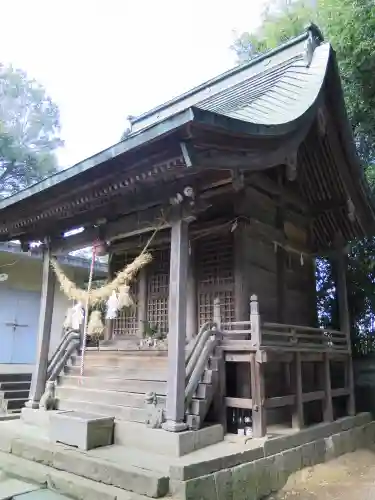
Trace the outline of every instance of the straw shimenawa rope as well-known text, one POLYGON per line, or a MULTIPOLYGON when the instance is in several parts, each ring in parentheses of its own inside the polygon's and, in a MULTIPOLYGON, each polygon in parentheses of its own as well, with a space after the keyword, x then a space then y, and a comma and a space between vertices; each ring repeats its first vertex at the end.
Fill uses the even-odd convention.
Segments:
POLYGON ((106 301, 114 291, 118 291, 122 286, 130 284, 141 268, 151 262, 152 258, 151 254, 143 252, 138 256, 132 262, 123 268, 112 281, 97 289, 92 289, 88 291, 80 288, 67 277, 61 268, 56 259, 51 259, 51 266, 54 271, 64 293, 70 300, 74 300, 83 304, 88 300, 90 306, 106 301))

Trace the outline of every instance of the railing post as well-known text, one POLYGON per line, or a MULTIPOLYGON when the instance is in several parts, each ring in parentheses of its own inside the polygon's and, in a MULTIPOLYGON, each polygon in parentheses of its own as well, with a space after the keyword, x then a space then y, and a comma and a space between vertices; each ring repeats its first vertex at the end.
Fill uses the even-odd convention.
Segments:
POLYGON ((251 339, 252 345, 258 349, 261 344, 261 334, 260 323, 259 304, 257 295, 252 295, 250 299, 250 311, 251 333, 251 339))
POLYGON ((220 305, 220 301, 219 297, 216 297, 214 300, 213 313, 213 321, 216 325, 218 330, 220 330, 221 324, 221 316, 220 305))

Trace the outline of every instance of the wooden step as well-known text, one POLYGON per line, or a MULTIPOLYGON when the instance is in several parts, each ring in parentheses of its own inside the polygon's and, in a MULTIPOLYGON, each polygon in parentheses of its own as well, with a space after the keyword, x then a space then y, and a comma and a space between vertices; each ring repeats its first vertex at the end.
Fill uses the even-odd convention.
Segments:
MULTIPOLYGON (((127 368, 124 366, 117 367, 109 366, 90 366, 84 368, 84 376, 96 376, 114 378, 119 378, 129 380, 136 380, 143 379, 141 380, 167 381, 167 370, 163 369, 151 368, 147 369, 135 368, 127 368)), ((80 376, 80 366, 72 366, 65 369, 65 373, 76 376, 80 376)))
POLYGON ((101 390, 108 390, 128 392, 139 393, 154 392, 158 395, 166 395, 167 386, 166 382, 158 381, 136 380, 125 380, 120 378, 87 377, 64 375, 59 378, 59 385, 84 387, 101 390))
MULTIPOLYGON (((106 366, 130 368, 130 369, 142 367, 146 369, 151 367, 156 368, 167 368, 168 361, 166 357, 148 357, 144 356, 140 357, 135 356, 123 357, 92 357, 84 358, 84 367, 106 366)), ((81 365, 81 358, 77 356, 72 356, 72 365, 80 367, 81 365)))
MULTIPOLYGON (((136 408, 145 408, 145 395, 143 394, 115 391, 91 389, 74 386, 61 385, 56 388, 56 396, 58 399, 69 400, 75 400, 84 401, 92 403, 98 403, 107 405, 124 406, 136 408)), ((166 399, 165 396, 157 396, 157 406, 164 408, 166 399)))
POLYGON ((3 381, 5 382, 0 382, 0 389, 1 391, 12 390, 25 390, 29 391, 30 390, 31 382, 29 381, 21 381, 9 382, 3 381))
POLYGON ((27 400, 27 398, 15 398, 11 399, 5 399, 1 401, 1 407, 4 411, 17 410, 21 410, 24 406, 27 400))
POLYGON ((27 374, 27 373, 24 374, 20 373, 10 374, 12 373, 5 374, 1 374, 0 372, 0 383, 5 382, 26 382, 26 381, 30 382, 32 377, 32 373, 27 374))
POLYGON ((29 391, 27 390, 0 390, 0 399, 15 399, 22 398, 26 400, 28 399, 29 395, 29 391))
POLYGON ((70 410, 84 412, 99 415, 110 416, 120 420, 135 422, 144 423, 146 419, 147 413, 145 409, 103 404, 77 400, 71 400, 57 399, 57 408, 61 410, 70 410))

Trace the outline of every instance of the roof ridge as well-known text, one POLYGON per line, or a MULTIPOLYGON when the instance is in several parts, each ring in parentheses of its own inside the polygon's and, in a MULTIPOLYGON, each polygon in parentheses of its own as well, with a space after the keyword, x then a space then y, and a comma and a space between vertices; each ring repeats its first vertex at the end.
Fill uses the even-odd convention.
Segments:
POLYGON ((208 87, 213 85, 229 77, 250 67, 254 66, 280 52, 307 39, 312 35, 319 44, 324 40, 322 33, 316 25, 312 23, 310 23, 302 34, 293 38, 273 49, 271 49, 248 61, 237 65, 230 69, 218 75, 159 105, 135 117, 130 120, 132 126, 151 115, 183 100, 203 90, 208 87))

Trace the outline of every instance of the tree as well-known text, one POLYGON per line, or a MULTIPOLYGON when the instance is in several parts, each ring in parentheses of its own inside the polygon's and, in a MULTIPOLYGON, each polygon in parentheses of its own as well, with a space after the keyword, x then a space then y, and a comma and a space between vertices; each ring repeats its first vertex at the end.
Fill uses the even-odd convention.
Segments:
POLYGON ((57 171, 57 160, 55 154, 56 149, 63 144, 60 138, 60 130, 59 111, 57 106, 46 93, 44 88, 34 80, 29 79, 24 71, 0 65, 0 198, 4 198, 41 180, 57 171))
MULTIPOLYGON (((336 51, 348 114, 353 131, 358 153, 362 160, 364 169, 371 188, 375 192, 375 80, 373 76, 375 72, 375 7, 373 0, 319 0, 313 3, 303 0, 271 0, 263 14, 261 26, 255 33, 244 33, 237 37, 232 47, 236 54, 239 62, 251 59, 261 53, 272 48, 303 32, 303 27, 313 20, 319 26, 336 51)), ((349 255, 348 278, 349 304, 357 346, 358 338, 362 342, 365 333, 374 335, 375 291, 375 238, 369 238, 363 241, 352 242, 349 255)), ((337 317, 334 298, 334 271, 326 261, 320 260, 317 264, 318 310, 323 324, 335 324, 337 317)), ((367 337, 365 341, 365 346, 375 348, 375 342, 367 337)))

